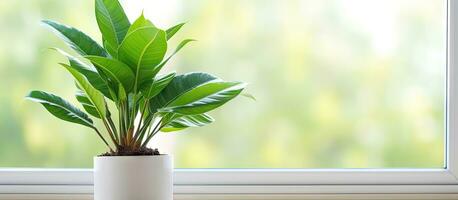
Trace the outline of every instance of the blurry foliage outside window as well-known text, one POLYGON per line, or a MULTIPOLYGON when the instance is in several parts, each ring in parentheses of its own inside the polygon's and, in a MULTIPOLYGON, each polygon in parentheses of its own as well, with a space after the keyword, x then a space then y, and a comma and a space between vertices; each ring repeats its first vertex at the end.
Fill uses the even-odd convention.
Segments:
MULTIPOLYGON (((123 4, 130 19, 134 19, 144 9, 145 15, 163 29, 184 20, 188 22, 180 33, 175 36, 175 43, 188 36, 198 40, 177 55, 167 70, 175 70, 180 73, 191 71, 208 71, 227 80, 240 80, 250 83, 248 91, 256 96, 256 102, 241 97, 212 113, 217 122, 205 127, 185 130, 177 133, 161 134, 149 146, 160 148, 161 152, 174 154, 176 168, 440 168, 444 166, 444 119, 446 46, 446 1, 438 0, 238 0, 123 0, 123 4)), ((93 11, 93 1, 47 0, 18 0, 14 1, 0 1, 0 111, 0 167, 92 167, 92 156, 103 153, 104 147, 95 134, 85 127, 60 121, 46 113, 42 107, 22 99, 30 89, 42 89, 61 95, 75 103, 73 80, 56 62, 65 62, 64 57, 46 48, 55 46, 68 49, 60 40, 39 24, 40 19, 52 19, 79 28, 100 41, 93 11)))

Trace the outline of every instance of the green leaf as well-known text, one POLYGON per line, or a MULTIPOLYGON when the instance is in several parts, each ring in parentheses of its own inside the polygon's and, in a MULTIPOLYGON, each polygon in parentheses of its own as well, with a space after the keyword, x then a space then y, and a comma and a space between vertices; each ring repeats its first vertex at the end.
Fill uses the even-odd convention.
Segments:
POLYGON ((166 30, 167 37, 167 41, 168 40, 174 36, 182 27, 184 24, 185 26, 185 23, 181 23, 179 24, 178 24, 166 30))
POLYGON ((190 115, 201 114, 207 112, 216 108, 224 104, 239 95, 246 85, 245 83, 237 82, 211 82, 197 87, 181 95, 174 100, 165 108, 160 109, 159 112, 170 112, 177 113, 185 115, 190 115))
POLYGON ((72 27, 66 26, 53 21, 47 20, 43 20, 42 22, 50 27, 55 30, 56 34, 64 40, 69 46, 80 54, 84 56, 85 55, 94 55, 106 57, 107 55, 106 51, 96 42, 88 36, 82 32, 72 27))
POLYGON ((184 46, 190 42, 195 41, 197 40, 191 39, 186 39, 181 42, 180 43, 176 48, 174 52, 165 59, 162 63, 155 67, 154 71, 153 76, 155 76, 169 60, 184 47, 184 46))
POLYGON ((60 97, 52 94, 41 91, 32 91, 25 97, 28 99, 42 104, 51 114, 60 119, 66 121, 83 125, 89 127, 93 128, 93 122, 88 115, 60 97))
POLYGON ((106 41, 107 40, 102 40, 104 41, 103 44, 103 45, 105 49, 112 57, 117 58, 117 44, 115 48, 112 44, 111 44, 106 41))
POLYGON ((57 51, 68 58, 70 67, 74 69, 83 75, 90 82, 92 86, 104 94, 107 98, 112 99, 112 96, 109 90, 109 87, 107 83, 98 72, 93 69, 93 67, 84 63, 75 57, 74 57, 63 51, 57 48, 53 48, 57 51))
POLYGON ((150 99, 157 95, 158 94, 172 81, 176 74, 175 72, 161 76, 157 77, 154 79, 150 81, 148 81, 143 84, 142 91, 143 94, 146 99, 150 99))
POLYGON ((213 81, 219 80, 218 78, 209 74, 205 73, 197 72, 189 73, 177 76, 156 96, 150 101, 150 112, 153 113, 157 112, 157 110, 166 106, 172 101, 183 94, 203 84, 213 81))
POLYGON ((213 122, 214 122, 214 119, 210 116, 206 114, 201 114, 197 115, 187 115, 179 117, 175 119, 168 123, 165 127, 160 130, 163 132, 169 132, 181 130, 190 127, 199 127, 204 126, 213 122))
POLYGON ((87 112, 91 115, 97 118, 101 118, 97 111, 97 110, 93 104, 91 102, 87 96, 85 95, 83 91, 79 90, 76 94, 76 98, 87 112))
POLYGON ((102 94, 91 85, 90 84, 83 75, 82 75, 77 71, 75 70, 70 66, 64 64, 60 64, 63 66, 70 72, 78 83, 78 84, 87 96, 90 101, 94 106, 101 117, 105 117, 106 115, 106 106, 104 98, 102 94))
POLYGON ((126 92, 128 92, 132 89, 135 79, 134 73, 132 71, 127 65, 115 59, 108 58, 96 56, 87 56, 85 57, 93 63, 95 67, 104 72, 111 80, 115 80, 115 83, 119 84, 120 82, 124 88, 126 92))
POLYGON ((95 9, 96 19, 100 30, 105 41, 107 41, 112 49, 112 53, 115 58, 117 55, 117 48, 124 38, 130 26, 130 23, 123 9, 118 0, 96 0, 95 5, 95 9))
POLYGON ((127 35, 128 35, 134 31, 140 28, 152 27, 156 28, 156 26, 149 20, 144 17, 143 12, 142 13, 134 22, 130 27, 128 30, 127 35))
MULTIPOLYGON (((135 92, 139 89, 138 86, 146 79, 153 78, 154 72, 154 67, 161 62, 167 49, 167 44, 165 32, 152 26, 147 26, 131 30, 130 28, 128 33, 118 50, 118 56, 119 60, 127 64, 134 72, 136 79, 134 85, 135 92)), ((139 23, 145 19, 140 17, 134 24, 139 23)))

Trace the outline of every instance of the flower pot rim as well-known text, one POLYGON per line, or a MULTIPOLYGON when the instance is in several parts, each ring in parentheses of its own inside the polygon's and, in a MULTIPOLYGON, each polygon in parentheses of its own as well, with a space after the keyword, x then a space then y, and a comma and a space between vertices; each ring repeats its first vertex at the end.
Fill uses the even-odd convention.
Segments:
POLYGON ((156 158, 165 157, 169 157, 172 155, 168 154, 162 154, 158 155, 137 155, 121 156, 100 156, 98 155, 93 157, 96 159, 108 159, 125 158, 156 158))

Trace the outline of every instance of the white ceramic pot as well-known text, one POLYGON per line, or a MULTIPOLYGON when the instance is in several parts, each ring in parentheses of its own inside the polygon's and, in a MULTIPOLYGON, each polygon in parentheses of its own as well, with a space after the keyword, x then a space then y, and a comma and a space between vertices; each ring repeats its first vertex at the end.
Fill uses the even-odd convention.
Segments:
POLYGON ((172 156, 168 155, 158 155, 156 156, 110 156, 94 157, 94 199, 97 200, 173 200, 173 165, 172 156))

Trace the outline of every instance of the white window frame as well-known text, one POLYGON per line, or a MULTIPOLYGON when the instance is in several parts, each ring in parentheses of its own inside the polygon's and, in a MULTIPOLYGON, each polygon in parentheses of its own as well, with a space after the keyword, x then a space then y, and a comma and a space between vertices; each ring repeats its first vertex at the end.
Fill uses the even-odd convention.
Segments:
MULTIPOLYGON (((458 199, 458 39, 458 0, 447 0, 447 53, 446 114, 446 166, 442 169, 176 169, 174 174, 175 192, 176 199, 290 199, 305 199, 309 198, 340 199, 342 195, 346 195, 350 198, 356 198, 362 195, 368 199, 421 197, 427 199, 458 199)), ((91 199, 93 181, 91 169, 62 169, 0 168, 0 199, 35 199, 47 198, 64 199, 91 199)))

